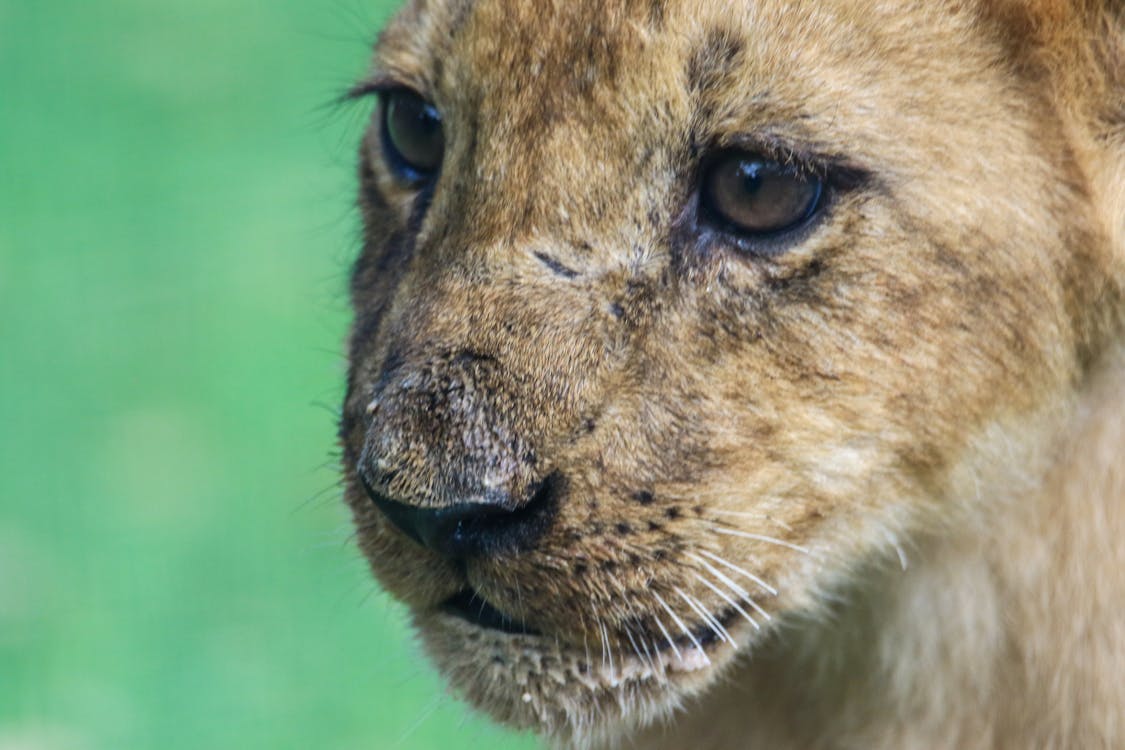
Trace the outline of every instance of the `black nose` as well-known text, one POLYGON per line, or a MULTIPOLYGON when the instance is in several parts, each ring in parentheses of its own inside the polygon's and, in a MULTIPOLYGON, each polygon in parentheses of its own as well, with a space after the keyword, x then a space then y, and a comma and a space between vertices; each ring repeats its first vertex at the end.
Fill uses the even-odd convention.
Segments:
POLYGON ((557 474, 550 475, 534 487, 527 501, 513 506, 508 504, 477 502, 430 508, 403 503, 392 499, 372 487, 361 474, 361 481, 369 497, 394 525, 411 538, 442 556, 452 559, 492 556, 530 549, 548 527, 557 505, 559 479, 557 474))

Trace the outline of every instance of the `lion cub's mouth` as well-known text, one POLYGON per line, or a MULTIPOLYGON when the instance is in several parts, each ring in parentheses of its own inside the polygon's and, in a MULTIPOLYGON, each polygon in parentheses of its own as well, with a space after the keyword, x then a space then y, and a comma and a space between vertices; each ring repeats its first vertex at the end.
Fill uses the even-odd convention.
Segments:
POLYGON ((442 610, 487 630, 494 630, 508 634, 537 636, 542 634, 523 622, 498 610, 476 591, 469 587, 460 591, 441 605, 442 610))
MULTIPOLYGON (((637 662, 649 667, 656 666, 655 660, 672 671, 693 671, 711 663, 707 655, 723 644, 729 645, 733 651, 738 649, 737 635, 743 613, 731 607, 713 614, 709 621, 692 627, 681 622, 683 629, 677 638, 665 633, 654 636, 643 649, 634 642, 633 654, 623 653, 627 660, 635 657, 637 662)), ((439 611, 486 631, 515 636, 545 637, 543 632, 493 606, 478 592, 471 588, 464 588, 438 606, 439 611)))

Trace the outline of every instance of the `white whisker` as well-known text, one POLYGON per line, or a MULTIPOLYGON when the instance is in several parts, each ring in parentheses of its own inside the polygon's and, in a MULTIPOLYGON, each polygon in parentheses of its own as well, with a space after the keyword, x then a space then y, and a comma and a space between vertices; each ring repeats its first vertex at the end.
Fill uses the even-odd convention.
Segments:
POLYGON ((776 596, 779 592, 759 577, 724 559, 705 550, 700 550, 700 553, 708 557, 718 563, 744 576, 767 591, 772 595, 776 596))
POLYGON ((651 591, 652 594, 673 620, 703 657, 706 663, 710 666, 710 661, 700 643, 685 624, 656 591, 651 591))
POLYGON ((682 655, 663 623, 658 616, 654 614, 653 617, 661 632, 665 638, 668 644, 677 657, 682 660, 682 655))
POLYGON ((601 661, 603 671, 608 669, 608 658, 607 654, 608 646, 605 627, 599 618, 597 623, 599 628, 599 633, 601 645, 601 661))
POLYGON ((639 611, 636 601, 630 596, 626 595, 624 604, 630 618, 635 618, 638 631, 635 635, 632 626, 624 623, 623 627, 637 657, 641 662, 646 664, 653 672, 657 672, 657 665, 652 660, 650 654, 646 660, 648 649, 644 647, 643 628, 644 611, 639 611), (642 654, 642 646, 644 651, 642 654))
POLYGON ((759 520, 764 520, 779 526, 787 531, 792 531, 792 527, 788 524, 768 514, 746 512, 742 511, 719 510, 711 510, 714 514, 723 515, 734 516, 759 520))
POLYGON ((592 669, 593 665, 591 660, 588 642, 588 627, 584 615, 580 615, 582 626, 583 643, 585 655, 585 662, 588 668, 592 669))
POLYGON ((630 643, 634 654, 641 663, 646 663, 643 655, 631 631, 631 627, 624 626, 626 636, 630 643))
POLYGON ((404 747, 406 742, 442 707, 442 704, 449 700, 448 695, 439 695, 428 705, 392 746, 394 748, 399 748, 404 747))
POLYGON ((706 568, 709 572, 734 591, 767 621, 772 619, 769 613, 760 606, 747 591, 740 586, 734 581, 718 570, 708 564, 703 560, 693 555, 694 559, 706 568))
POLYGON ((716 526, 711 529, 719 534, 730 535, 771 544, 791 549, 806 555, 813 557, 813 553, 809 550, 803 547, 774 537, 733 529, 716 526))
POLYGON ((688 605, 692 609, 700 616, 708 627, 720 640, 733 644, 731 637, 715 617, 698 601, 686 594, 680 589, 676 587, 675 591, 688 605))
POLYGON ((742 598, 750 598, 749 592, 705 560, 697 555, 689 553, 688 558, 697 563, 717 579, 726 585, 742 598))
POLYGON ((760 625, 738 604, 727 594, 703 577, 696 573, 695 577, 701 582, 721 597, 750 623, 755 629, 760 630, 760 625))
POLYGON ((639 636, 643 648, 648 659, 648 662, 654 674, 658 677, 662 677, 663 676, 655 655, 655 650, 654 646, 650 651, 650 644, 647 638, 646 639, 643 634, 639 636))
POLYGON ((908 563, 904 550, 895 535, 889 531, 885 531, 884 534, 890 544, 896 553, 902 570, 907 571, 908 563))
POLYGON ((603 641, 606 645, 609 659, 609 672, 611 676, 616 676, 616 669, 613 656, 613 647, 608 635, 608 631, 604 622, 602 621, 601 626, 603 641))

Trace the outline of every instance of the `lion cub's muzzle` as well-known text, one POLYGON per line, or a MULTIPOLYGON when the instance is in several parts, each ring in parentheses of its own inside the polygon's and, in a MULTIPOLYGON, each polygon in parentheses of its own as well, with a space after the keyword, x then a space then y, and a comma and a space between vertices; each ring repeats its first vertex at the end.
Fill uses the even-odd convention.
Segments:
POLYGON ((411 539, 443 557, 457 561, 513 554, 531 549, 552 523, 560 490, 561 476, 543 470, 526 427, 531 421, 520 411, 518 398, 506 388, 508 379, 493 359, 461 352, 427 357, 425 361, 385 374, 367 412, 369 419, 357 473, 369 497, 391 523, 411 539))

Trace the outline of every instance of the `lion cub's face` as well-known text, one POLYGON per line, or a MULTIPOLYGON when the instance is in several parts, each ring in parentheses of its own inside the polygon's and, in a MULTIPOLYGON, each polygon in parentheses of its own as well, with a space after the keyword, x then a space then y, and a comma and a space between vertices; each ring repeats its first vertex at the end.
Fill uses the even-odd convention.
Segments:
POLYGON ((342 433, 348 489, 363 548, 383 585, 410 605, 429 652, 463 695, 501 720, 563 737, 598 737, 650 719, 718 679, 726 665, 789 613, 806 611, 862 562, 891 548, 922 513, 945 507, 964 447, 1002 416, 1030 408, 1070 375, 1079 354, 1077 303, 1064 292, 1082 272, 1077 209, 1049 122, 1038 120, 1036 102, 1015 93, 996 45, 964 5, 831 2, 430 0, 412 3, 383 33, 374 74, 362 87, 381 101, 361 150, 361 194, 367 239, 352 282, 356 317, 342 433))

